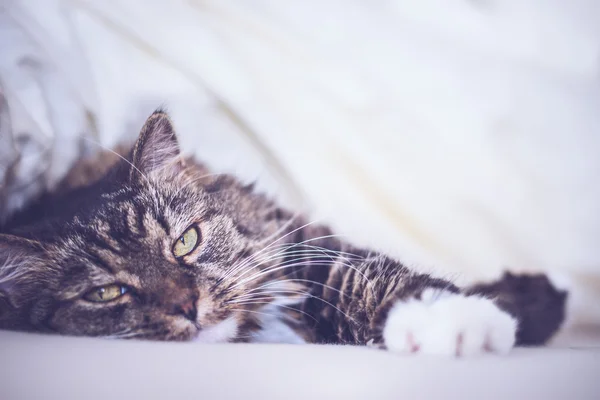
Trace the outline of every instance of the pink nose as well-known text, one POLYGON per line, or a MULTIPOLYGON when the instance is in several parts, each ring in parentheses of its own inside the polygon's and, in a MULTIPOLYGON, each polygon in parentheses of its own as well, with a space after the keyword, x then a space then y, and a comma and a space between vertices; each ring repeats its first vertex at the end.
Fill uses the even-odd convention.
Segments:
POLYGON ((181 307, 184 313, 187 314, 195 313, 196 310, 195 303, 193 300, 189 300, 188 302, 184 303, 181 307))
POLYGON ((191 321, 195 321, 197 316, 197 311, 194 299, 190 299, 185 302, 177 306, 176 306, 175 310, 177 314, 181 314, 182 315, 191 321))
POLYGON ((193 290, 183 287, 184 283, 166 279, 161 282, 157 290, 161 295, 161 301, 166 308, 166 313, 173 315, 181 315, 193 322, 196 322, 197 314, 196 302, 198 297, 193 290))

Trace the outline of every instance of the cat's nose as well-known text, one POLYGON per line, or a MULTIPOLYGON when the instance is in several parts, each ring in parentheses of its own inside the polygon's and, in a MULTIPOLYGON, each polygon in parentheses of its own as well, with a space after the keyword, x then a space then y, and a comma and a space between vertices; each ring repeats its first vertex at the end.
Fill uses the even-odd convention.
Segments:
POLYGON ((195 322, 197 317, 197 311, 195 299, 191 298, 175 307, 175 313, 182 315, 189 320, 195 322))

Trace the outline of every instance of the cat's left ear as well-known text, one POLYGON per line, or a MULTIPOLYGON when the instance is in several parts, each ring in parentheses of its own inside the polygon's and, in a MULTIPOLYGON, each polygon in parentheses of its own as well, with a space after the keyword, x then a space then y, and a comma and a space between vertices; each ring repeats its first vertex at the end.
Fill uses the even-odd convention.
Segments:
POLYGON ((135 180, 141 178, 139 176, 168 179, 177 176, 185 167, 184 160, 181 156, 179 146, 173 126, 167 113, 161 110, 157 110, 147 119, 132 150, 130 159, 132 163, 132 167, 129 174, 130 180, 135 180))

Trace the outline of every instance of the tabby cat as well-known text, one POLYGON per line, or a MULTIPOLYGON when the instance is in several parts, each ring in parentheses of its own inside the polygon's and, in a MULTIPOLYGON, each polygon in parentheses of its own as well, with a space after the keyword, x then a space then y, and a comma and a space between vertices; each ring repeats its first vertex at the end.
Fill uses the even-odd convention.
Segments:
POLYGON ((112 152, 95 161, 80 161, 58 188, 3 223, 0 236, 0 328, 29 331, 114 338, 212 342, 298 342, 368 345, 402 353, 428 353, 463 356, 487 352, 506 353, 515 345, 543 344, 556 332, 564 317, 566 293, 556 290, 544 275, 506 275, 498 282, 462 288, 448 281, 413 271, 390 257, 344 243, 326 227, 307 223, 305 219, 282 208, 229 175, 211 174, 200 163, 182 157, 170 118, 160 109, 149 117, 132 149, 118 157, 112 152))

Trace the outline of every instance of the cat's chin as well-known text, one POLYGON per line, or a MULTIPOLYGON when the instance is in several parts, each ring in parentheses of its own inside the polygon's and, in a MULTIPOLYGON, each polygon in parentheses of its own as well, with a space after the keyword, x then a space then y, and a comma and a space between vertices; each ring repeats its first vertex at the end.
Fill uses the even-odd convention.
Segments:
POLYGON ((191 340, 196 343, 226 343, 237 337, 239 328, 237 319, 233 316, 231 316, 226 319, 214 325, 202 328, 198 332, 191 340))

